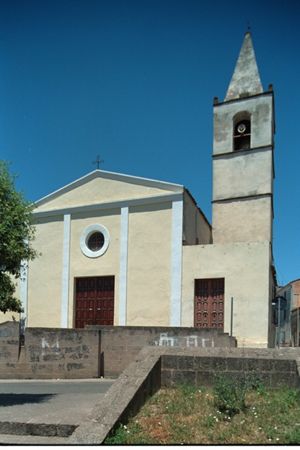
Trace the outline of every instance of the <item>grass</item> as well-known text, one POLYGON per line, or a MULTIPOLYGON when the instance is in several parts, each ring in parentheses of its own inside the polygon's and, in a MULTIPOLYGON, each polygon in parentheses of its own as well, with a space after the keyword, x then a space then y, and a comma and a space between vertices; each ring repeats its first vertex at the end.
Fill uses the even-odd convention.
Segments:
MULTIPOLYGON (((120 425, 114 434, 106 439, 105 444, 257 444, 300 444, 300 390, 284 388, 273 390, 267 390, 261 385, 247 387, 242 407, 237 409, 219 411, 220 399, 223 401, 230 389, 226 380, 219 380, 219 389, 197 388, 187 385, 180 385, 174 388, 162 389, 149 399, 138 414, 125 425, 120 425)), ((240 385, 233 388, 239 390, 240 385)), ((233 398, 231 392, 228 398, 233 398)))

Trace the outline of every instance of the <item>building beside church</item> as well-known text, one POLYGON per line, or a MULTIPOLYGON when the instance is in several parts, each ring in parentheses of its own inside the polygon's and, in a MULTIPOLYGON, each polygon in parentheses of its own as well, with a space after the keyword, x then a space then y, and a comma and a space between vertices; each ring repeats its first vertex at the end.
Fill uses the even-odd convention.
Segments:
POLYGON ((277 289, 273 312, 274 318, 274 322, 276 325, 276 335, 275 342, 279 342, 281 346, 300 346, 300 279, 296 279, 283 286, 278 286, 277 289))
POLYGON ((83 327, 88 324, 110 325, 212 327, 229 332, 231 327, 239 346, 265 347, 271 344, 271 324, 272 300, 275 295, 275 275, 272 252, 273 190, 274 166, 273 154, 274 142, 274 103, 272 87, 264 91, 260 79, 250 33, 246 34, 224 101, 214 100, 214 117, 212 227, 187 189, 180 185, 98 170, 94 171, 36 202, 34 213, 37 232, 34 245, 41 255, 26 268, 20 287, 26 325, 30 327, 83 327))

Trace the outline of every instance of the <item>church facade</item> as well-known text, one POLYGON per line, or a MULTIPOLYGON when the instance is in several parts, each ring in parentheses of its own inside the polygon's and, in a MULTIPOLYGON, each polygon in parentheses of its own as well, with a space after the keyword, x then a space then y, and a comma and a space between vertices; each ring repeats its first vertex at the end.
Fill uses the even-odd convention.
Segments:
POLYGON ((109 325, 210 327, 233 333, 240 346, 265 347, 271 344, 271 304, 275 294, 275 273, 272 254, 274 114, 273 89, 264 91, 260 79, 250 34, 246 34, 224 102, 214 101, 213 190, 212 206, 213 214, 211 226, 189 192, 184 186, 104 171, 96 170, 36 202, 34 212, 36 227, 35 247, 41 255, 24 268, 24 276, 20 282, 19 293, 23 304, 26 327, 83 327, 89 324, 109 325))

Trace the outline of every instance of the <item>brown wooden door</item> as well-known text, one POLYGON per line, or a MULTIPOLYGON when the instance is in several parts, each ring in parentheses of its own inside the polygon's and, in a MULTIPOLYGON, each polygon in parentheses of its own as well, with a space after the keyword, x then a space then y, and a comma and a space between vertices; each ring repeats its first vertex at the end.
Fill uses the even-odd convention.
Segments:
POLYGON ((195 299, 194 322, 194 327, 205 328, 217 328, 223 330, 224 328, 224 278, 217 278, 213 279, 195 279, 195 299))
POLYGON ((114 307, 114 276, 108 276, 104 277, 97 277, 77 278, 75 281, 76 303, 75 326, 77 328, 82 328, 86 325, 113 325, 114 307))

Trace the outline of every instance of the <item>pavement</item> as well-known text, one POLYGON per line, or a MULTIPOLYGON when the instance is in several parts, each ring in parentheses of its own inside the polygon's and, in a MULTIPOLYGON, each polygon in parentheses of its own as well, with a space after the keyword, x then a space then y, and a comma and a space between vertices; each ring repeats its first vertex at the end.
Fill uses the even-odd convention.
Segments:
POLYGON ((89 379, 86 380, 0 380, 0 444, 55 444, 62 444, 67 443, 67 438, 81 422, 89 415, 95 404, 101 400, 114 381, 110 379, 89 379))

